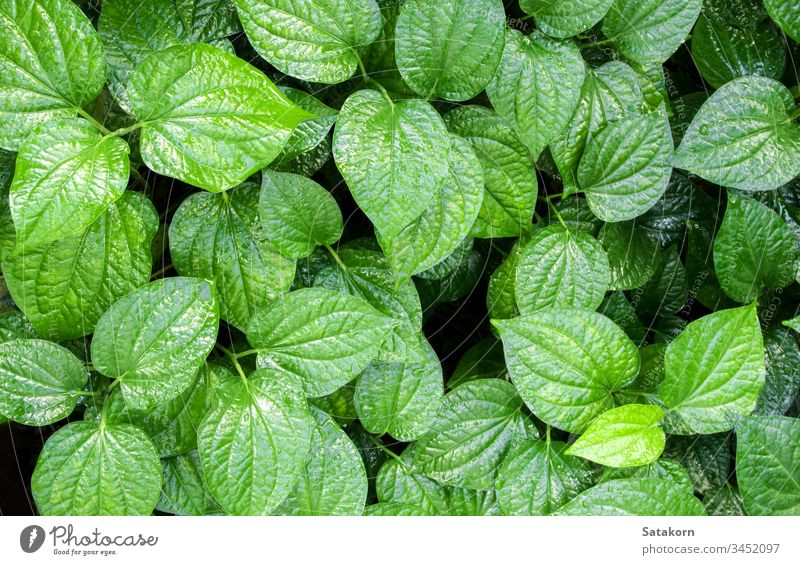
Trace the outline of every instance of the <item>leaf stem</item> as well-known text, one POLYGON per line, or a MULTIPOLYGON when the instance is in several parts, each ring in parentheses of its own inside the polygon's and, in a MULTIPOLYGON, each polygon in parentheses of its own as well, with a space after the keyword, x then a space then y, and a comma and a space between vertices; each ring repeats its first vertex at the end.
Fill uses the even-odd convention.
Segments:
POLYGON ((325 244, 324 246, 328 251, 336 262, 342 269, 346 269, 346 267, 336 252, 329 244, 325 244))
POLYGON ((106 127, 87 112, 81 108, 76 106, 75 108, 78 114, 85 119, 94 125, 100 130, 103 135, 109 135, 112 133, 106 127))
POLYGON ((549 206, 552 211, 556 216, 558 220, 564 229, 569 230, 569 229, 558 211, 553 203, 547 197, 547 202, 549 206))
POLYGON ((369 435, 370 439, 374 445, 382 451, 396 460, 405 468, 408 466, 402 461, 401 457, 386 447, 372 435, 369 435))
POLYGON ((230 360, 234 366, 234 367, 246 386, 248 385, 247 377, 243 369, 239 363, 237 359, 237 355, 223 346, 217 343, 216 347, 222 351, 230 360))
POLYGON ((548 423, 546 426, 546 443, 549 445, 551 442, 551 427, 548 423))

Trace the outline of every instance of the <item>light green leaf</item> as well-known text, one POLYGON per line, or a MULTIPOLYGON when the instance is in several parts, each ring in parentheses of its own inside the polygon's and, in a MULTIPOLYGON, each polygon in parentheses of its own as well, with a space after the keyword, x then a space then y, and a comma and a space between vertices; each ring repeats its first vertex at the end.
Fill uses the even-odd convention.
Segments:
POLYGON ((3 271, 11 295, 41 336, 56 340, 75 338, 91 333, 102 314, 118 299, 148 282, 150 278, 152 267, 151 243, 158 228, 158 214, 148 199, 139 193, 125 192, 119 200, 112 204, 80 235, 72 236, 33 248, 25 248, 23 253, 9 257, 3 264, 3 271))
POLYGON ((327 414, 312 408, 311 413, 315 421, 311 439, 311 448, 309 457, 301 468, 300 477, 293 491, 283 502, 276 512, 282 515, 342 516, 362 515, 367 497, 367 477, 363 462, 357 448, 346 434, 327 414))
POLYGON ((721 87, 706 101, 692 121, 674 157, 674 166, 688 171, 714 183, 728 187, 751 191, 775 189, 787 183, 800 173, 800 127, 790 115, 794 110, 793 97, 787 88, 777 81, 764 77, 750 76, 736 79, 721 87))
POLYGON ((799 333, 800 333, 800 316, 794 318, 782 321, 783 325, 790 328, 799 333))
POLYGON ((150 283, 118 300, 101 317, 96 327, 91 347, 93 365, 98 371, 109 377, 118 378, 126 404, 135 409, 150 409, 160 403, 175 397, 190 386, 201 364, 216 342, 219 318, 213 286, 206 281, 192 278, 172 277, 150 283))
POLYGON ((365 507, 363 516, 425 516, 429 515, 426 510, 417 506, 411 504, 390 502, 382 502, 374 504, 365 507))
POLYGON ((206 486, 198 453, 193 451, 187 454, 168 458, 162 460, 162 492, 156 507, 159 511, 182 516, 202 516, 217 511, 217 507, 206 486))
POLYGON ((358 378, 354 399, 357 414, 363 426, 371 433, 381 436, 387 433, 398 440, 406 442, 413 441, 428 431, 433 425, 443 397, 443 379, 441 363, 430 345, 424 340, 424 348, 427 354, 427 361, 423 363, 371 363, 358 378))
POLYGON ((0 413, 12 420, 29 426, 42 426, 56 422, 70 415, 74 409, 88 378, 88 373, 82 362, 70 352, 57 344, 37 339, 16 339, 0 343, 0 413))
POLYGON ((658 406, 635 404, 629 404, 606 411, 593 421, 584 433, 569 448, 565 453, 584 458, 609 467, 630 467, 646 465, 658 459, 665 447, 665 433, 657 426, 664 414, 658 406))
POLYGON ((67 516, 74 515, 150 515, 159 498, 161 487, 161 467, 156 451, 144 432, 129 424, 101 424, 83 421, 71 423, 61 428, 48 438, 37 462, 31 481, 31 488, 39 514, 67 516))
POLYGON ((515 30, 509 29, 506 36, 506 44, 498 71, 487 88, 487 94, 495 110, 512 125, 535 159, 550 142, 563 131, 578 104, 585 75, 585 66, 577 46, 572 41, 556 41, 535 31, 529 37, 515 30))
POLYGON ((329 192, 311 179, 298 175, 265 170, 262 174, 262 183, 258 206, 259 214, 264 231, 269 239, 285 256, 298 259, 309 256, 316 246, 333 243, 340 238, 343 228, 342 216, 336 201, 329 192))
POLYGON ((309 152, 318 147, 325 141, 330 130, 337 118, 338 112, 324 104, 313 96, 301 90, 285 86, 279 86, 280 91, 293 103, 315 117, 304 121, 293 131, 280 155, 273 161, 273 166, 279 166, 288 163, 303 154, 309 152))
POLYGON ((594 474, 588 462, 565 454, 566 445, 561 442, 548 442, 537 440, 529 440, 513 448, 504 460, 497 477, 497 497, 499 505, 504 515, 546 515, 554 511, 594 483, 594 474))
POLYGON ((448 487, 449 494, 448 499, 448 510, 447 514, 453 516, 498 516, 503 514, 499 508, 495 491, 491 490, 477 490, 458 487, 448 487))
POLYGON ((269 304, 281 294, 289 290, 295 274, 295 262, 282 256, 270 241, 259 217, 259 188, 251 183, 246 183, 228 192, 217 195, 202 192, 191 195, 183 202, 173 218, 169 228, 169 242, 171 258, 176 269, 181 275, 205 278, 215 281, 222 319, 243 330, 255 312, 269 304))
POLYGON ((665 377, 659 388, 659 396, 667 410, 682 420, 686 429, 672 430, 664 422, 668 432, 686 435, 693 433, 707 434, 730 430, 740 416, 752 413, 765 380, 763 341, 755 305, 723 310, 705 316, 693 322, 668 346, 665 359, 665 377))
POLYGON ((703 7, 703 0, 614 0, 603 22, 602 32, 626 58, 642 63, 654 62, 659 63, 665 61, 675 53, 689 34, 703 7))
POLYGON ((534 17, 539 28, 547 35, 558 38, 565 38, 573 36, 592 27, 602 19, 609 10, 613 0, 520 0, 520 6, 524 12, 534 17))
POLYGON ((629 290, 642 286, 652 278, 660 264, 660 245, 658 240, 645 231, 638 228, 636 221, 605 224, 598 235, 598 239, 605 250, 610 267, 611 277, 609 288, 616 290, 629 290))
POLYGON ((144 59, 130 77, 128 92, 132 112, 142 125, 140 143, 141 157, 149 168, 160 174, 170 176, 213 192, 220 192, 239 184, 278 156, 293 130, 300 122, 313 116, 291 103, 269 79, 254 67, 236 56, 206 44, 194 43, 169 47, 144 59))
POLYGON ((577 191, 577 171, 580 159, 588 141, 597 135, 608 123, 624 116, 639 113, 644 103, 639 79, 635 71, 625 63, 618 61, 611 61, 595 69, 587 68, 585 79, 581 88, 580 100, 565 129, 551 139, 549 149, 555 163, 565 183, 565 187, 571 191, 577 191))
POLYGON ((16 171, 10 190, 10 207, 16 230, 18 246, 29 248, 80 233, 97 219, 107 207, 121 196, 127 185, 129 172, 128 145, 119 137, 103 137, 89 122, 79 119, 66 119, 49 123, 36 130, 22 143, 16 162, 16 171))
POLYGON ((470 142, 483 168, 485 191, 480 211, 470 233, 473 237, 515 237, 529 230, 537 198, 538 182, 529 152, 506 122, 492 111, 480 106, 463 106, 450 111, 445 116, 445 121, 449 129, 470 142))
POLYGON ((764 4, 771 18, 791 37, 796 41, 800 42, 800 14, 797 10, 793 0, 764 0, 764 4))
POLYGON ((466 238, 478 216, 484 194, 484 183, 482 167, 470 143, 455 134, 449 134, 450 146, 448 173, 425 212, 417 219, 405 227, 394 237, 380 239, 380 243, 396 275, 400 280, 425 271, 446 260, 466 238))
POLYGON ((232 379, 222 382, 217 390, 215 405, 198 428, 198 449, 206 483, 215 500, 229 513, 235 515, 263 515, 271 513, 292 491, 300 475, 301 469, 309 454, 313 424, 300 382, 295 376, 278 370, 260 368, 246 379, 232 379))
POLYGON ((559 225, 553 225, 538 231, 521 249, 517 265, 515 288, 516 303, 521 313, 528 314, 550 307, 567 306, 584 307, 592 310, 598 307, 610 285, 611 272, 608 257, 596 239, 585 232, 570 231, 559 225))
POLYGON ((764 289, 783 289, 794 281, 800 257, 798 239, 781 217, 765 205, 729 191, 727 206, 722 224, 714 240, 713 249, 714 263, 720 284, 727 295, 740 303, 750 303, 758 297, 764 289))
POLYGON ((393 103, 376 90, 359 90, 348 97, 341 109, 334 135, 333 152, 336 163, 356 202, 373 223, 382 237, 391 238, 416 219, 426 210, 447 174, 450 143, 445 126, 436 110, 427 102, 420 100, 403 100, 393 103))
POLYGON ((668 120, 659 111, 645 116, 631 115, 612 122, 588 143, 577 170, 577 179, 581 190, 585 192, 588 203, 593 213, 606 222, 616 222, 633 219, 652 208, 665 192, 672 172, 671 161, 673 146, 668 120))
POLYGON ((249 40, 258 53, 279 70, 284 73, 299 79, 328 84, 339 83, 351 77, 359 64, 359 51, 377 38, 381 30, 381 16, 379 7, 375 0, 311 0, 300 2, 289 0, 234 0, 243 26, 249 40))
POLYGON ((558 511, 558 515, 587 516, 698 516, 705 515, 704 507, 700 501, 676 483, 659 478, 645 479, 621 479, 604 482, 580 494, 558 511))
POLYGON ((402 6, 396 25, 395 52, 397 65, 404 80, 417 94, 428 99, 439 98, 455 101, 463 101, 474 97, 482 91, 493 77, 502 56, 505 37, 505 14, 503 4, 500 0, 472 0, 468 3, 457 0, 408 0, 402 6))
POLYGON ((428 359, 426 349, 421 343, 422 311, 419 295, 412 281, 406 280, 398 283, 387 261, 380 253, 356 248, 342 248, 338 256, 339 263, 321 271, 314 280, 315 285, 346 293, 364 300, 379 312, 394 319, 394 327, 382 347, 377 360, 385 362, 403 363, 407 362, 424 363, 428 359))
POLYGON ((51 120, 74 117, 78 109, 91 102, 100 92, 105 82, 106 64, 100 38, 89 20, 71 0, 5 0, 0 7, 0 42, 3 46, 3 54, 0 58, 0 148, 17 151, 26 137, 40 125, 51 120))
POLYGON ((715 88, 719 88, 735 78, 752 75, 764 76, 778 80, 783 76, 786 60, 785 48, 778 33, 764 21, 753 29, 726 24, 714 17, 701 14, 694 29, 691 45, 692 56, 702 77, 715 88))
MULTIPOLYGON (((127 110, 130 106, 126 88, 136 66, 149 55, 171 46, 195 42, 211 43, 223 48, 225 37, 241 31, 233 4, 228 0, 182 0, 165 2, 161 0, 104 0, 98 23, 98 32, 103 41, 108 62, 108 76, 109 88, 120 105, 127 110)), ((229 43, 226 49, 234 53, 229 43)))
POLYGON ((324 396, 343 386, 361 372, 378 354, 394 323, 392 319, 382 314, 363 300, 347 294, 320 288, 310 288, 294 291, 281 297, 252 317, 246 334, 251 345, 259 349, 258 362, 260 367, 277 367, 300 376, 307 396, 324 396))
POLYGON ((749 515, 762 516, 800 516, 800 424, 800 420, 782 416, 762 416, 742 419, 737 426, 736 474, 744 505, 749 515))
POLYGON ((548 309, 510 320, 492 321, 500 330, 510 375, 525 403, 538 418, 560 429, 574 433, 582 433, 596 417, 614 407, 613 393, 621 390, 635 379, 640 367, 639 354, 634 344, 619 327, 603 315, 588 310, 561 307, 548 309))
POLYGON ((445 396, 435 423, 429 433, 418 441, 413 462, 414 470, 443 483, 472 489, 485 490, 493 488, 499 464, 516 439, 522 439, 526 436, 521 411, 522 402, 511 384, 497 379, 484 379, 464 383, 445 396))

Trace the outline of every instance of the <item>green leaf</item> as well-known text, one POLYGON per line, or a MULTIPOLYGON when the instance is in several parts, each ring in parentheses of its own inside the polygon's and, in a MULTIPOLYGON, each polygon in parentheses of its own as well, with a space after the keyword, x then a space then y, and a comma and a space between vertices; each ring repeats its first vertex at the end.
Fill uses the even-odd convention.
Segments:
POLYGON ((789 408, 800 391, 800 350, 791 330, 778 326, 765 331, 763 335, 766 358, 766 371, 765 384, 759 396, 754 415, 783 415, 789 408))
POLYGON ((363 300, 347 294, 319 288, 310 288, 294 291, 279 298, 270 305, 256 313, 251 320, 247 332, 249 343, 260 350, 258 357, 259 366, 277 367, 300 376, 307 396, 323 396, 336 390, 354 378, 375 358, 394 323, 392 319, 382 314, 363 300))
POLYGON ((447 383, 447 388, 452 389, 465 382, 481 379, 492 378, 507 378, 507 371, 503 354, 502 343, 494 338, 490 337, 480 341, 472 347, 462 356, 447 383))
POLYGON ((658 63, 665 61, 675 53, 689 34, 703 7, 703 0, 614 0, 607 15, 604 20, 602 30, 604 34, 624 56, 632 60, 643 63, 651 62, 658 63))
POLYGON ((565 453, 566 445, 561 442, 548 442, 537 440, 529 440, 514 447, 505 458, 497 476, 497 496, 499 505, 504 515, 545 515, 553 512, 593 484, 594 474, 589 463, 565 453))
POLYGON ((665 434, 658 425, 664 413, 658 406, 635 404, 629 404, 606 411, 593 421, 584 433, 569 448, 565 453, 584 458, 609 467, 632 467, 646 465, 658 459, 665 447, 665 434))
POLYGON ((3 55, 0 59, 0 148, 17 151, 26 137, 40 125, 50 121, 75 116, 77 110, 92 101, 100 92, 105 82, 106 64, 100 38, 89 20, 71 0, 6 0, 0 7, 0 42, 3 46, 3 55))
POLYGON ((784 326, 788 327, 799 333, 800 333, 800 316, 787 320, 785 320, 782 322, 784 326))
POLYGON ((336 163, 356 202, 373 223, 381 236, 391 239, 426 210, 447 174, 450 143, 444 124, 435 109, 427 102, 420 100, 402 100, 394 103, 375 90, 360 90, 349 96, 342 107, 334 134, 333 152, 336 163))
POLYGON ((715 214, 718 204, 717 200, 711 198, 695 186, 694 182, 678 170, 674 169, 665 193, 655 206, 636 219, 637 224, 659 240, 664 248, 676 243, 682 243, 687 236, 688 229, 687 224, 692 220, 701 221, 711 215, 715 214))
POLYGON ((553 225, 538 231, 521 249, 517 265, 515 284, 515 293, 517 305, 523 314, 529 314, 546 308, 564 306, 584 307, 592 310, 598 307, 610 285, 611 272, 608 257, 598 241, 586 232, 570 231, 559 225, 553 225))
POLYGON ((298 175, 265 170, 262 174, 262 181, 258 209, 264 231, 269 239, 285 256, 297 259, 309 256, 316 246, 335 243, 340 237, 343 229, 342 216, 336 201, 329 192, 311 179, 298 175))
POLYGON ((257 52, 280 71, 299 79, 328 84, 339 83, 351 77, 360 63, 359 50, 376 39, 381 30, 381 16, 379 7, 375 0, 312 0, 300 3, 289 0, 234 0, 247 37, 257 52))
POLYGON ((259 216, 259 188, 251 183, 246 183, 230 191, 219 195, 202 192, 191 195, 183 202, 173 218, 169 228, 169 246, 173 264, 180 275, 206 278, 215 282, 219 299, 221 318, 243 330, 255 312, 289 290, 295 274, 295 262, 282 256, 271 242, 259 216))
POLYGON ((367 477, 363 462, 357 448, 341 428, 327 414, 312 408, 311 413, 315 421, 311 439, 311 449, 309 457, 301 469, 300 476, 293 491, 283 502, 276 513, 285 515, 340 516, 362 515, 367 497, 367 477))
POLYGON ((751 76, 736 79, 721 87, 705 102, 691 123, 674 157, 674 165, 722 186, 751 191, 776 189, 800 174, 800 126, 790 117, 794 107, 793 97, 787 88, 777 81, 765 77, 751 76))
POLYGON ((525 433, 521 411, 522 402, 511 384, 497 379, 486 379, 468 382, 456 388, 445 396, 435 423, 430 432, 419 440, 414 455, 413 467, 418 472, 446 484, 481 490, 493 488, 499 464, 516 439, 524 439, 525 433))
POLYGON ((131 75, 128 90, 132 112, 142 125, 140 144, 142 158, 149 168, 160 174, 170 176, 213 192, 220 192, 239 184, 278 156, 293 130, 300 122, 313 116, 291 103, 270 80, 254 67, 236 56, 206 44, 194 43, 170 47, 145 58, 131 75))
POLYGON ((643 285, 651 279, 659 266, 660 245, 658 240, 645 231, 639 228, 636 221, 605 224, 598 235, 598 239, 602 245, 608 258, 611 275, 609 288, 616 290, 630 290, 643 285))
POLYGON ((449 130, 470 142, 482 166, 485 190, 479 214, 470 232, 473 237, 516 237, 529 230, 535 207, 538 189, 538 182, 529 151, 503 119, 489 109, 479 106, 463 106, 450 111, 444 117, 449 130))
POLYGON ((161 466, 153 445, 142 430, 128 424, 99 424, 85 421, 71 423, 61 428, 48 438, 37 462, 31 481, 31 488, 39 514, 64 516, 77 515, 150 515, 158 500, 161 489, 161 466))
POLYGON ((606 222, 616 222, 633 219, 651 209, 665 192, 672 170, 670 162, 673 146, 668 121, 661 113, 656 112, 645 116, 631 115, 612 122, 594 138, 589 141, 578 166, 577 177, 580 187, 585 193, 589 206, 594 214, 606 222))
POLYGON ((448 506, 448 515, 457 516, 498 516, 502 514, 499 508, 495 491, 489 490, 476 490, 458 487, 449 487, 448 506))
POLYGON ((217 507, 206 486, 198 453, 193 451, 187 454, 168 458, 162 460, 162 492, 156 507, 159 511, 182 516, 202 516, 217 511, 217 507))
POLYGON ((577 46, 570 41, 556 41, 536 32, 528 36, 510 28, 506 36, 506 44, 498 71, 487 88, 487 94, 495 110, 513 126, 535 160, 550 141, 563 131, 578 104, 585 75, 585 66, 577 46))
POLYGON ((484 196, 484 182, 482 166, 469 142, 454 134, 449 134, 450 146, 448 173, 424 213, 392 237, 381 237, 380 242, 394 271, 400 280, 427 270, 447 259, 466 238, 478 216, 484 196))
POLYGON ((273 162, 273 166, 289 163, 294 159, 318 147, 325 141, 330 130, 337 118, 338 112, 324 104, 313 96, 301 90, 285 86, 278 86, 282 93, 293 103, 315 117, 304 121, 297 126, 290 136, 278 158, 273 162))
POLYGON ((689 493, 693 493, 693 486, 691 478, 686 470, 681 463, 670 459, 661 458, 646 466, 614 468, 610 467, 606 468, 600 481, 598 482, 604 482, 610 480, 636 478, 644 479, 653 478, 658 478, 669 481, 677 485, 689 493))
POLYGON ((95 221, 109 205, 121 197, 127 185, 129 172, 128 145, 119 137, 103 137, 90 122, 79 119, 65 119, 49 123, 34 131, 21 145, 16 162, 16 171, 10 190, 10 207, 16 230, 18 246, 24 246, 24 250, 72 235, 79 234, 95 221))
POLYGON ((271 513, 292 491, 300 475, 301 469, 309 453, 313 424, 299 379, 288 373, 271 369, 260 369, 245 379, 232 379, 222 382, 216 392, 216 403, 198 428, 198 449, 206 482, 216 501, 229 513, 235 515, 263 515, 271 513))
POLYGON ((88 373, 82 362, 70 352, 57 344, 37 339, 16 339, 0 343, 0 413, 12 420, 29 426, 40 426, 51 424, 69 416, 73 411, 87 381, 88 373))
POLYGON ((595 69, 588 68, 581 90, 580 100, 565 129, 551 139, 549 148, 554 161, 564 181, 565 187, 571 191, 577 190, 577 171, 579 162, 588 141, 597 135, 610 122, 627 115, 639 113, 644 103, 639 79, 635 71, 627 64, 617 61, 611 61, 595 69))
POLYGON ((443 397, 443 379, 441 363, 430 345, 425 340, 424 347, 428 360, 424 363, 371 363, 358 378, 354 399, 357 414, 364 428, 371 433, 381 436, 387 433, 398 440, 406 442, 413 441, 428 431, 433 425, 443 397))
POLYGON ((621 479, 604 482, 580 494, 558 511, 558 515, 589 516, 697 516, 706 515, 702 503, 690 493, 673 482, 658 478, 638 479, 621 479))
POLYGON ((378 357, 379 362, 405 362, 424 363, 428 359, 426 349, 421 343, 422 311, 419 297, 412 281, 406 280, 398 283, 386 259, 378 252, 343 247, 338 255, 339 263, 321 271, 314 280, 315 285, 346 293, 364 300, 382 314, 394 319, 394 327, 382 347, 378 357))
POLYGON ((120 105, 127 110, 130 106, 126 88, 136 65, 153 53, 171 46, 195 42, 211 43, 233 52, 232 47, 223 38, 241 31, 233 4, 226 0, 183 0, 168 2, 161 0, 104 0, 98 23, 98 32, 103 41, 108 64, 108 76, 109 88, 120 105))
POLYGON ((703 503, 707 511, 710 516, 741 516, 745 515, 745 511, 741 495, 737 489, 726 483, 725 485, 707 493, 703 498, 703 503))
POLYGON ((668 410, 683 421, 685 429, 667 431, 684 435, 695 433, 705 434, 725 431, 732 428, 738 416, 747 415, 754 409, 765 378, 763 342, 755 305, 723 310, 707 315, 693 322, 668 346, 665 359, 665 377, 659 388, 659 396, 668 410))
POLYGON ((567 38, 578 34, 592 27, 602 19, 609 10, 613 0, 520 0, 520 6, 523 11, 535 18, 538 27, 547 35, 558 38, 567 38))
POLYGON ((800 419, 779 416, 762 416, 742 419, 737 426, 736 474, 744 505, 749 515, 762 516, 800 516, 800 467, 797 463, 800 459, 800 419))
POLYGON ((201 364, 216 342, 219 318, 213 286, 204 280, 180 277, 172 277, 150 283, 127 295, 112 305, 98 321, 91 347, 92 360, 96 369, 106 376, 119 379, 121 389, 127 405, 135 409, 149 409, 160 403, 175 397, 190 386, 201 364))
POLYGON ((692 482, 694 491, 703 494, 713 489, 724 485, 729 478, 731 461, 730 454, 729 439, 732 433, 724 433, 720 434, 692 436, 670 436, 663 456, 679 460, 684 466, 692 482))
POLYGON ((764 4, 770 16, 781 28, 785 32, 796 41, 800 42, 800 14, 796 11, 796 6, 792 0, 764 0, 764 4))
POLYGON ((17 339, 30 339, 38 337, 35 329, 22 313, 16 310, 10 310, 5 312, 0 313, 0 343, 17 339))
POLYGON ((160 457, 170 457, 188 453, 197 448, 197 432, 198 426, 211 408, 216 389, 222 381, 233 376, 230 371, 222 367, 204 364, 188 388, 176 397, 158 405, 151 411, 144 413, 131 413, 130 409, 122 421, 133 423, 145 431, 153 442, 160 457))
POLYGON ((765 22, 752 29, 725 24, 712 16, 701 14, 694 29, 691 45, 692 56, 702 77, 715 88, 719 88, 735 78, 752 75, 759 75, 778 80, 783 76, 786 60, 785 48, 778 33, 765 22))
POLYGON ((596 417, 614 407, 613 393, 621 390, 635 379, 640 367, 639 354, 634 344, 619 327, 603 315, 588 310, 562 307, 548 309, 510 320, 493 321, 500 330, 509 372, 513 381, 526 404, 538 418, 560 429, 574 433, 582 433, 596 417))
POLYGON ((648 323, 660 315, 677 313, 683 308, 687 301, 688 291, 688 283, 686 270, 680 260, 676 246, 674 245, 661 254, 659 258, 655 260, 656 266, 654 274, 650 280, 638 293, 637 311, 641 314, 643 320, 648 323))
POLYGON ((716 273, 722 288, 728 296, 741 303, 749 303, 756 299, 764 289, 778 289, 786 287, 794 281, 798 266, 798 239, 778 214, 755 200, 729 192, 727 207, 722 225, 714 240, 713 250, 716 273))
POLYGON ((378 500, 383 503, 389 503, 409 505, 420 509, 427 515, 448 515, 448 492, 446 487, 429 478, 414 472, 411 468, 415 447, 410 446, 403 451, 399 459, 388 459, 381 467, 376 480, 376 489, 378 500))
POLYGON ((490 277, 487 289, 486 302, 487 310, 491 319, 508 319, 519 315, 516 299, 516 276, 521 249, 522 239, 518 239, 504 260, 495 270, 490 277))
POLYGON ((408 0, 403 4, 396 24, 395 53, 397 65, 404 80, 417 94, 428 99, 439 98, 455 101, 464 101, 474 97, 483 90, 495 74, 502 55, 505 38, 505 14, 503 4, 500 0, 473 0, 466 2, 455 0, 408 0))
POLYGON ((119 200, 112 204, 82 234, 54 241, 9 257, 3 264, 3 271, 11 295, 41 336, 56 340, 62 340, 79 337, 93 332, 96 323, 112 303, 149 281, 152 268, 151 244, 158 228, 158 215, 149 200, 139 193, 125 192, 119 200))
POLYGON ((384 502, 373 504, 365 507, 363 516, 425 516, 429 515, 425 509, 410 504, 389 502, 385 504, 384 502))

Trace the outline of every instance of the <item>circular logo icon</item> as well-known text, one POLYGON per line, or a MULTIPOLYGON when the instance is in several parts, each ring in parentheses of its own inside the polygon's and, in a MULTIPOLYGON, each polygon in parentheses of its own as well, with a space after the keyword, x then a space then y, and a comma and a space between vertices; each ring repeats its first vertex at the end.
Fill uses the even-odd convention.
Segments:
POLYGON ((32 553, 41 548, 45 540, 45 533, 43 527, 36 525, 31 525, 23 529, 20 535, 20 545, 22 550, 27 553, 32 553))

